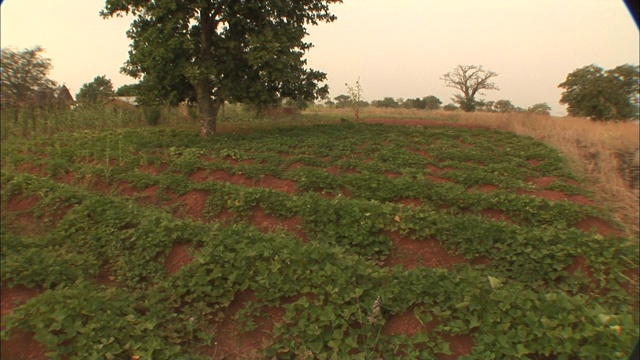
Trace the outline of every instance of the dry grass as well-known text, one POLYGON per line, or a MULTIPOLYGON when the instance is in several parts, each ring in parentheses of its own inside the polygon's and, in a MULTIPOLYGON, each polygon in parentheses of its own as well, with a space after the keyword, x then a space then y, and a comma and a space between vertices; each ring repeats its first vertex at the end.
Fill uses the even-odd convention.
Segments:
POLYGON ((637 185, 631 186, 631 176, 638 176, 637 172, 633 172, 633 168, 637 169, 639 157, 639 123, 601 123, 582 118, 561 118, 518 113, 506 114, 480 113, 455 113, 460 123, 485 126, 495 129, 508 131, 538 139, 559 150, 570 159, 573 169, 588 179, 586 185, 596 193, 597 201, 611 211, 615 220, 624 226, 629 237, 639 238, 639 193, 637 185))
MULTIPOLYGON (((525 113, 473 113, 438 111, 430 111, 411 109, 386 109, 369 107, 361 110, 361 118, 410 118, 441 122, 453 122, 513 132, 520 135, 529 136, 544 142, 560 151, 570 160, 573 170, 585 178, 585 186, 594 191, 597 202, 612 212, 613 219, 623 225, 628 236, 639 240, 639 194, 637 181, 638 173, 632 172, 633 168, 637 169, 639 158, 639 123, 603 123, 581 118, 541 116, 525 113), (631 185, 631 177, 635 175, 635 184, 631 185)), ((308 112, 344 117, 349 119, 353 117, 351 109, 316 109, 308 112)))

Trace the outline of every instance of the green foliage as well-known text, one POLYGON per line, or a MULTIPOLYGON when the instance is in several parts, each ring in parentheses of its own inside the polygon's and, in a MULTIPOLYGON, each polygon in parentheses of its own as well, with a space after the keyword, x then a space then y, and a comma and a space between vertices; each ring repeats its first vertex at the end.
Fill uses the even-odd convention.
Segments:
POLYGON ((428 110, 435 110, 439 109, 442 102, 436 97, 432 95, 431 95, 422 99, 422 101, 425 107, 424 108, 428 110))
POLYGON ((106 17, 132 13, 136 18, 127 34, 132 41, 130 56, 124 67, 125 73, 136 78, 143 77, 140 88, 141 102, 153 104, 158 101, 173 104, 189 99, 198 101, 203 128, 202 135, 214 134, 218 109, 225 101, 246 103, 255 106, 260 111, 278 104, 282 98, 311 101, 327 95, 328 87, 319 85, 327 76, 322 72, 305 68, 304 54, 312 45, 303 40, 307 33, 306 26, 335 20, 335 16, 329 13, 329 5, 340 0, 307 0, 291 3, 279 1, 240 3, 188 1, 174 1, 147 4, 131 0, 108 0, 101 14, 106 17))
POLYGON ((127 96, 125 97, 137 96, 139 91, 140 85, 141 84, 125 84, 118 88, 115 93, 116 96, 127 96))
POLYGON ((384 99, 380 100, 375 100, 371 102, 374 107, 392 108, 396 108, 400 106, 396 100, 395 100, 391 97, 385 97, 384 99))
POLYGON ((568 115, 589 117, 598 121, 621 120, 633 119, 638 117, 638 102, 640 91, 638 83, 640 74, 640 67, 626 64, 610 70, 605 70, 595 65, 589 65, 575 70, 569 74, 564 82, 557 86, 564 89, 560 100, 560 104, 567 104, 568 115))
POLYGON ((345 108, 351 106, 351 96, 342 94, 337 96, 333 99, 336 101, 335 106, 337 108, 345 108))
POLYGON ((267 358, 340 358, 346 354, 355 359, 386 358, 425 359, 452 353, 451 336, 468 336, 475 346, 460 359, 509 358, 625 358, 638 335, 636 297, 628 288, 627 274, 638 268, 638 249, 626 239, 611 235, 607 237, 574 228, 582 218, 608 218, 599 208, 563 201, 550 201, 529 192, 552 189, 589 195, 578 186, 568 185, 571 174, 558 152, 533 139, 504 132, 428 127, 408 127, 365 124, 337 124, 281 128, 244 134, 221 134, 214 142, 185 130, 151 129, 65 134, 28 141, 3 143, 2 200, 2 283, 10 287, 21 285, 47 290, 3 316, 3 341, 18 329, 33 333, 36 340, 51 351, 51 358, 201 358, 196 349, 219 340, 219 321, 234 321, 240 337, 267 319, 274 321, 270 340, 258 355, 267 358), (476 267, 468 264, 439 268, 384 266, 399 236, 402 242, 436 241, 473 264, 473 259, 486 258, 490 264, 476 267), (282 221, 295 219, 301 228, 291 232, 280 229, 262 233, 252 226, 257 209, 282 221), (184 194, 204 194, 202 221, 174 214, 184 194), (411 315, 431 330, 411 334, 387 334, 396 317, 411 315), (164 262, 176 245, 186 246, 192 260, 171 275, 164 262), (196 181, 192 174, 221 171, 243 182, 196 181), (295 191, 287 192, 262 186, 264 175, 295 183, 295 191), (15 220, 30 215, 39 223, 38 233, 26 233, 15 220), (24 211, 5 211, 5 205, 36 197, 38 203, 24 211), (542 189, 527 179, 556 176, 554 184, 542 189), (579 257, 590 274, 567 271, 579 257), (139 189, 132 195, 121 195, 119 187, 139 189), (492 219, 485 211, 504 213, 504 219, 492 219), (110 189, 97 186, 109 174, 110 189), (481 185, 497 186, 492 192, 478 191, 481 185), (66 172, 74 173, 74 180, 59 181, 66 172), (145 170, 150 165, 163 170, 154 175, 145 170), (27 165, 42 168, 36 175, 29 173, 27 165), (403 205, 406 199, 415 200, 416 206, 403 205), (252 301, 239 301, 249 292, 252 301), (148 195, 155 186, 154 202, 148 195), (534 167, 530 159, 543 160, 534 167), (271 309, 282 314, 272 318, 271 309), (225 318, 234 308, 234 318, 225 318))
POLYGON ((158 106, 144 106, 143 109, 144 115, 146 119, 148 125, 154 126, 159 124, 161 118, 162 112, 162 108, 158 106))
POLYGON ((528 112, 541 115, 550 115, 551 107, 546 103, 537 103, 528 108, 527 111, 528 112))
POLYGON ((442 108, 446 111, 454 111, 458 109, 458 107, 453 104, 450 104, 452 103, 446 105, 442 108))
POLYGON ((494 103, 493 108, 498 112, 505 113, 510 112, 514 112, 517 108, 512 104, 510 100, 506 100, 502 99, 504 100, 499 100, 494 103))
POLYGON ((80 103, 96 104, 105 102, 106 101, 115 95, 112 83, 105 75, 101 76, 96 76, 93 81, 82 85, 75 99, 80 103))
POLYGON ((436 97, 432 95, 423 98, 407 99, 402 103, 402 107, 407 108, 425 109, 430 110, 435 110, 439 109, 442 102, 436 97))
POLYGON ((40 54, 45 50, 40 46, 36 46, 32 48, 27 48, 20 51, 5 47, 2 48, 1 85, 3 108, 7 105, 16 105, 23 104, 34 91, 42 89, 49 89, 56 86, 56 82, 47 77, 52 67, 50 59, 44 57, 40 54))

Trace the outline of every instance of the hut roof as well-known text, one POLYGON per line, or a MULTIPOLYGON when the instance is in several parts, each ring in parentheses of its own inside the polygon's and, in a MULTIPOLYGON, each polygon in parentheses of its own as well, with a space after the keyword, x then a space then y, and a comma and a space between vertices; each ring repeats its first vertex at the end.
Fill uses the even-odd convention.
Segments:
POLYGON ((56 99, 59 105, 60 104, 65 104, 69 105, 74 103, 74 100, 68 89, 65 85, 62 85, 58 90, 57 96, 56 99))

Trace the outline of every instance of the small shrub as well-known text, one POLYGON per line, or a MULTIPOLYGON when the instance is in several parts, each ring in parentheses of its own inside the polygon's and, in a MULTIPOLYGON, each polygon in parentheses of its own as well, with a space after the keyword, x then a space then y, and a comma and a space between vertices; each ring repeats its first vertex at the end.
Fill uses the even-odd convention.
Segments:
POLYGON ((155 126, 159 124, 162 112, 161 108, 157 106, 149 106, 151 107, 146 107, 143 109, 145 118, 147 122, 148 125, 155 126))

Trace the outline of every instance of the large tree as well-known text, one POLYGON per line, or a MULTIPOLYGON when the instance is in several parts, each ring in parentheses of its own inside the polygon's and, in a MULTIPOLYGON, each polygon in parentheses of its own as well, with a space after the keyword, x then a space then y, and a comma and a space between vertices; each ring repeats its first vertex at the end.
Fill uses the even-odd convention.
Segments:
POLYGON ((607 71, 597 65, 589 65, 575 70, 568 75, 565 81, 557 86, 564 89, 559 103, 568 105, 567 110, 569 115, 589 117, 595 120, 602 121, 638 118, 639 78, 640 67, 626 64, 607 71))
POLYGON ((32 48, 27 48, 20 51, 9 48, 2 48, 1 67, 1 88, 2 104, 19 105, 25 102, 36 90, 51 89, 57 86, 56 82, 48 78, 48 74, 52 68, 51 60, 41 55, 44 50, 41 46, 37 46, 32 48))
POLYGON ((489 80, 499 75, 492 71, 484 70, 482 66, 468 65, 458 65, 454 70, 443 75, 441 79, 445 81, 445 85, 462 91, 462 95, 456 94, 452 99, 455 103, 459 104, 460 108, 468 112, 476 110, 476 95, 481 95, 480 90, 499 90, 498 86, 489 80))
POLYGON ((174 0, 152 1, 130 0, 107 0, 102 14, 105 18, 129 12, 136 17, 127 34, 132 41, 129 59, 123 68, 123 72, 136 78, 144 77, 148 89, 153 89, 165 100, 168 95, 184 99, 194 95, 198 103, 203 136, 215 134, 217 111, 226 100, 254 104, 258 109, 277 104, 282 98, 314 100, 328 94, 328 88, 318 84, 326 78, 325 73, 305 68, 306 61, 302 56, 312 45, 302 40, 307 35, 306 26, 336 20, 329 10, 329 5, 342 0, 263 0, 259 1, 229 0, 174 0))
POLYGON ((115 94, 112 83, 110 79, 106 78, 106 74, 102 76, 96 76, 92 82, 86 83, 82 85, 77 95, 76 96, 76 100, 81 103, 85 103, 94 104, 105 101, 114 96, 115 94))

